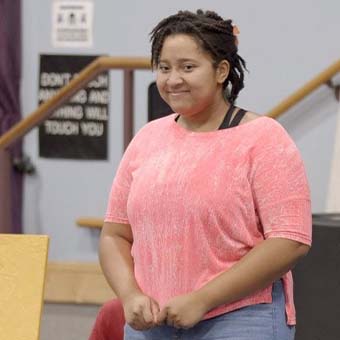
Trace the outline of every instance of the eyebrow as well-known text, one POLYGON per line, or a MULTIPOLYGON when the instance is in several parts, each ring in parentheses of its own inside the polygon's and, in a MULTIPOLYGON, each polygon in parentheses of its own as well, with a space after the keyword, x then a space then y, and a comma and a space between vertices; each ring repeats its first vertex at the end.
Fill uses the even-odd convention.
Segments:
MULTIPOLYGON (((181 63, 186 62, 197 62, 193 59, 187 58, 183 58, 176 60, 181 63)), ((159 63, 163 62, 168 63, 169 61, 165 59, 161 59, 160 58, 159 63)))

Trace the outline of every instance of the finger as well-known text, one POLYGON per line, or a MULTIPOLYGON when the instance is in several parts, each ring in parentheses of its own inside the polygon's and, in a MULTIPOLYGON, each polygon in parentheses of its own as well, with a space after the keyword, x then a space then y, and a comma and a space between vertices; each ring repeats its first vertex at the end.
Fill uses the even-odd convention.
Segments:
POLYGON ((142 316, 140 316, 139 319, 134 319, 133 322, 129 323, 130 326, 137 330, 146 330, 151 328, 152 326, 152 324, 147 324, 142 316))
POLYGON ((133 319, 127 320, 126 320, 129 325, 133 328, 137 330, 141 330, 144 326, 143 325, 144 321, 143 324, 140 320, 141 317, 138 315, 134 314, 132 318, 133 319))
POLYGON ((130 322, 127 323, 134 329, 137 330, 143 330, 144 326, 137 320, 136 321, 130 322))
POLYGON ((175 322, 174 321, 173 327, 177 329, 181 329, 185 327, 182 327, 179 323, 175 322))
POLYGON ((157 324, 161 325, 162 324, 166 321, 167 315, 167 310, 168 309, 164 308, 159 312, 157 319, 157 324))
POLYGON ((193 326, 189 325, 185 325, 187 326, 180 325, 179 327, 183 329, 189 329, 193 326))
POLYGON ((156 323, 157 323, 157 321, 160 310, 159 306, 157 302, 153 300, 151 300, 151 312, 153 316, 153 322, 156 323))
POLYGON ((167 316, 166 320, 166 324, 169 326, 175 327, 176 322, 175 321, 173 315, 172 315, 168 313, 167 316))
POLYGON ((137 330, 141 330, 145 328, 146 327, 145 322, 143 316, 143 310, 142 306, 137 307, 136 305, 131 315, 131 318, 127 319, 128 324, 132 327, 137 330))
POLYGON ((183 328, 181 323, 179 319, 174 317, 173 318, 173 327, 177 328, 178 329, 183 328))
POLYGON ((151 308, 151 302, 149 299, 149 303, 144 305, 142 310, 142 314, 143 320, 146 326, 151 326, 153 322, 153 316, 151 308))

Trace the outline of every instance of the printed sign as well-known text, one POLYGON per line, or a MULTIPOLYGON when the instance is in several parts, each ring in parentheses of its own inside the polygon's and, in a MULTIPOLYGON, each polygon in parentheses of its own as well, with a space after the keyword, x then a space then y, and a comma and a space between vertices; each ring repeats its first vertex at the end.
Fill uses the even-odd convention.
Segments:
POLYGON ((52 47, 92 47, 93 43, 93 2, 90 0, 55 0, 52 5, 52 47))
MULTIPOLYGON (((43 122, 39 128, 39 153, 40 157, 55 158, 78 159, 107 159, 107 132, 109 93, 109 75, 107 71, 99 75, 84 88, 77 92, 66 105, 57 109, 49 119, 43 122)), ((39 95, 38 96, 40 104, 46 101, 56 94, 60 88, 66 85, 85 67, 98 56, 45 55, 40 55, 39 95)))

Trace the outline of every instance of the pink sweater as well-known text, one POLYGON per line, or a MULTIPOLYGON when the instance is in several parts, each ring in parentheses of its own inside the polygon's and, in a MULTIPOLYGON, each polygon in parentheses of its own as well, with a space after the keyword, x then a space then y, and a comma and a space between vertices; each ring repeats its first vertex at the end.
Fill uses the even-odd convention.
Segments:
MULTIPOLYGON (((186 130, 174 121, 176 114, 147 123, 136 135, 125 152, 112 185, 105 221, 130 224, 134 239, 132 250, 136 280, 143 291, 158 301, 161 307, 169 298, 196 290, 231 267, 260 242, 267 238, 284 238, 298 241, 307 245, 311 245, 311 213, 309 189, 303 164, 297 147, 282 126, 273 119, 264 116, 233 128, 208 132, 194 132, 186 130)), ((205 315, 205 319, 252 304, 271 302, 271 285, 266 288, 236 302, 219 306, 205 315)), ((296 323, 293 296, 293 284, 291 271, 283 277, 286 300, 287 323, 291 325, 296 323)))

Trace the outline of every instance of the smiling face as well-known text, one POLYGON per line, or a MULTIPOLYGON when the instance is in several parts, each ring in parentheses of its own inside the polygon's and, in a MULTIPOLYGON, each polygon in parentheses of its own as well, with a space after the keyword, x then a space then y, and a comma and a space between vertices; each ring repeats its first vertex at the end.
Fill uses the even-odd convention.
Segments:
POLYGON ((222 102, 225 103, 223 96, 223 83, 228 75, 229 67, 228 62, 222 62, 218 67, 214 67, 212 57, 206 52, 202 48, 192 36, 185 34, 175 34, 165 38, 160 55, 159 62, 157 66, 157 86, 161 96, 175 112, 188 116, 199 114, 206 114, 217 108, 222 102))

